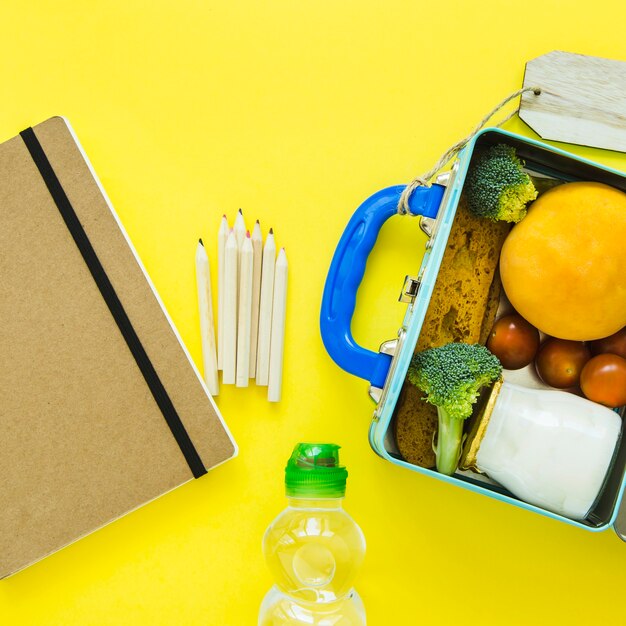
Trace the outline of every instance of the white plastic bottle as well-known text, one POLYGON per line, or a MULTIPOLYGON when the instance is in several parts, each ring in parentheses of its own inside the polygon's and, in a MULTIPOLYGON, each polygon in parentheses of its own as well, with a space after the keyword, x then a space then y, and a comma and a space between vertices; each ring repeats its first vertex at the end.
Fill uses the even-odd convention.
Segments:
POLYGON ((263 547, 266 560, 276 582, 264 598, 259 615, 258 626, 270 626, 306 624, 310 626, 364 626, 366 621, 363 603, 353 588, 354 579, 364 557, 365 543, 363 533, 355 522, 342 508, 348 470, 339 464, 339 445, 300 443, 295 448, 285 470, 285 487, 289 505, 270 525, 264 536, 263 547))

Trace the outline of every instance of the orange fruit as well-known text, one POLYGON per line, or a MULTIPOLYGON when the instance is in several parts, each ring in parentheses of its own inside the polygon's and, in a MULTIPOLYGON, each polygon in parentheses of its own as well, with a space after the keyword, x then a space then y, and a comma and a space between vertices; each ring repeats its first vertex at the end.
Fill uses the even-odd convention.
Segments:
POLYGON ((531 206, 527 216, 512 229, 503 246, 500 261, 501 278, 506 295, 517 312, 544 333, 563 339, 583 341, 606 337, 626 326, 626 193, 600 183, 590 182, 574 182, 557 186, 541 195, 531 206))

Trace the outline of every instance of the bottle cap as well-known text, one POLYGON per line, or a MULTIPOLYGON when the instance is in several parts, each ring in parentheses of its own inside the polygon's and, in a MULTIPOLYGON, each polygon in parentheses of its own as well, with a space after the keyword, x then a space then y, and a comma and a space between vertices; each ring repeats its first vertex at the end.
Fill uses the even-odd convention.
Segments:
POLYGON ((295 446, 285 470, 285 481, 286 495, 291 497, 312 498, 335 498, 344 497, 346 488, 347 469, 339 464, 339 446, 335 444, 300 443, 295 446))

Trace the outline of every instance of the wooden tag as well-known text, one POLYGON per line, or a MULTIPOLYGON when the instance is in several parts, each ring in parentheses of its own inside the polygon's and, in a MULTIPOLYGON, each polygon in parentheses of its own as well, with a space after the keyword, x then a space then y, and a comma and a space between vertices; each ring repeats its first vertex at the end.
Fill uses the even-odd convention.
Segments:
POLYGON ((626 152, 626 62, 558 51, 554 51, 527 62, 523 87, 541 87, 541 94, 525 93, 521 99, 519 115, 528 125, 544 139, 626 152))

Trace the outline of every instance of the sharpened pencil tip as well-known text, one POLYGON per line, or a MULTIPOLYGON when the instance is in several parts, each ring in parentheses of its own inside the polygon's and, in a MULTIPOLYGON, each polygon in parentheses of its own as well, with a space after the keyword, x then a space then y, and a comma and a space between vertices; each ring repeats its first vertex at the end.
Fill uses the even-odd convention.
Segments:
POLYGON ((256 224, 260 224, 260 222, 258 218, 256 221, 256 224))
POLYGON ((238 213, 241 214, 242 214, 242 210, 243 209, 239 208, 238 213))
POLYGON ((204 246, 203 242, 201 238, 199 238, 199 241, 198 239, 200 245, 204 246))
POLYGON ((269 230, 269 234, 273 234, 273 228, 270 228, 269 230))
POLYGON ((248 229, 246 232, 246 237, 249 238, 251 237, 250 232, 248 229))

